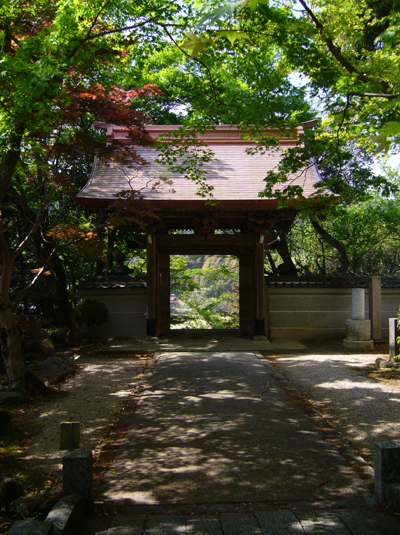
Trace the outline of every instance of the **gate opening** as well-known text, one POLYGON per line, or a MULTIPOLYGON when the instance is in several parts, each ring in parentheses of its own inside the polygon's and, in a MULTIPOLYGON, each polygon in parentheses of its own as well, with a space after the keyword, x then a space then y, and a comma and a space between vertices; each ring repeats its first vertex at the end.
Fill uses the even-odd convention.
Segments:
POLYGON ((186 256, 180 255, 170 255, 170 328, 174 330, 191 329, 230 330, 239 328, 239 262, 238 257, 231 255, 190 255, 186 256))

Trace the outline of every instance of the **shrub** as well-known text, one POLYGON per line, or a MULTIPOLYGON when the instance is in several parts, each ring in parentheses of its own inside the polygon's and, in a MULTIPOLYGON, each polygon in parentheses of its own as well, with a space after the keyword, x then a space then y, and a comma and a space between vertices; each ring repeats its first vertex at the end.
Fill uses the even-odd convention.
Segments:
POLYGON ((87 324, 90 336, 93 338, 93 327, 97 325, 101 325, 107 321, 109 316, 107 307, 103 302, 97 299, 93 298, 85 298, 78 304, 77 309, 77 319, 80 324, 85 323, 87 324))

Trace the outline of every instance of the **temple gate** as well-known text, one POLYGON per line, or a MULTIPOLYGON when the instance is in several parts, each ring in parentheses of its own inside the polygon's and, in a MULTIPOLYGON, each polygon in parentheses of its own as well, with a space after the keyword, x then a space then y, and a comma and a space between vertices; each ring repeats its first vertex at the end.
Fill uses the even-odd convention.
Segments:
MULTIPOLYGON (((297 127, 288 137, 279 137, 277 132, 267 132, 277 138, 279 143, 277 148, 266 153, 248 154, 247 149, 255 146, 255 141, 245 139, 241 130, 227 126, 216 126, 214 130, 196 136, 212 150, 216 158, 204 166, 208 183, 214 187, 212 202, 198 196, 196 184, 178 173, 172 173, 164 166, 157 162, 157 152, 153 149, 138 146, 135 151, 149 163, 133 170, 129 166, 122 168, 116 164, 104 165, 96 164, 87 185, 78 195, 78 202, 93 210, 109 210, 119 193, 131 188, 133 192, 140 191, 140 200, 133 196, 129 202, 132 207, 149 207, 157 216, 142 226, 141 230, 147 234, 137 237, 137 242, 147 249, 147 334, 153 336, 165 335, 170 329, 170 255, 236 255, 239 260, 239 303, 240 333, 251 336, 265 334, 264 270, 264 251, 279 239, 276 230, 280 228, 289 229, 297 213, 295 207, 279 209, 277 200, 261 198, 257 195, 265 186, 264 179, 268 171, 276 167, 282 156, 282 149, 294 146, 302 133, 302 127, 297 127), (160 177, 169 179, 160 185, 160 177)), ((287 177, 293 185, 301 185, 307 197, 314 192, 313 186, 318 180, 318 172, 313 165, 299 175, 287 177)), ((129 143, 126 130, 120 127, 106 125, 108 142, 117 140, 123 144, 129 143)), ((173 132, 179 126, 150 126, 145 129, 156 139, 162 134, 173 132)))

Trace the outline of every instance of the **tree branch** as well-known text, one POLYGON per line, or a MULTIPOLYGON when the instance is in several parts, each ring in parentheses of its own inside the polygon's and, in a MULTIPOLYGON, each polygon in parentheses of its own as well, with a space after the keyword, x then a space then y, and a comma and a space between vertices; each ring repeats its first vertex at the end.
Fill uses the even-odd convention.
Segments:
POLYGON ((70 60, 85 43, 89 41, 93 41, 98 38, 103 37, 117 33, 121 33, 125 31, 137 29, 142 27, 150 23, 156 24, 162 26, 157 20, 149 19, 131 26, 122 27, 111 30, 112 29, 108 30, 91 35, 90 32, 92 28, 88 31, 87 35, 77 44, 67 56, 67 59, 70 60))
POLYGON ((29 232, 12 254, 13 262, 17 256, 22 252, 28 243, 32 240, 40 225, 43 219, 44 214, 48 206, 56 188, 52 187, 41 204, 40 208, 36 217, 35 223, 32 226, 29 232))
POLYGON ((383 81, 377 81, 362 73, 343 55, 341 49, 335 45, 332 39, 323 37, 322 33, 324 29, 324 26, 309 7, 304 0, 299 0, 300 5, 301 4, 319 32, 320 36, 325 43, 332 56, 351 74, 356 74, 358 79, 364 83, 370 83, 379 84, 383 88, 385 88, 384 94, 387 94, 387 90, 389 87, 387 83, 383 81))
MULTIPOLYGON (((30 283, 20 292, 14 301, 13 308, 15 311, 21 302, 23 298, 37 283, 46 271, 52 259, 56 253, 58 251, 62 248, 77 244, 85 238, 81 236, 73 239, 68 242, 54 246, 51 252, 47 257, 42 266, 30 283)), ((105 224, 101 225, 93 230, 95 231, 99 228, 104 228, 105 224)))
POLYGON ((340 273, 346 274, 348 270, 350 264, 345 247, 340 241, 335 238, 324 229, 317 220, 316 216, 311 216, 309 217, 311 224, 314 229, 326 242, 337 250, 339 255, 340 267, 340 273))
POLYGON ((41 277, 45 272, 52 258, 57 250, 56 246, 51 253, 47 258, 43 265, 29 284, 20 292, 16 298, 13 303, 13 310, 16 311, 24 296, 34 287, 41 277))
POLYGON ((389 100, 393 100, 399 97, 400 95, 400 94, 382 93, 374 93, 364 92, 366 93, 358 92, 352 92, 347 94, 349 95, 347 96, 355 96, 373 98, 385 98, 389 100))

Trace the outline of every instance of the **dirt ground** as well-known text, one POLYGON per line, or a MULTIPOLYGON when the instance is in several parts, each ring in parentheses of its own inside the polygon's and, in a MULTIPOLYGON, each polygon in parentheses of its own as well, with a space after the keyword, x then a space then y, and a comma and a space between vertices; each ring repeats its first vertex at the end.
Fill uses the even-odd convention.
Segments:
POLYGON ((324 341, 306 340, 307 350, 289 352, 285 354, 264 353, 266 358, 296 391, 298 395, 307 400, 331 426, 339 432, 363 458, 369 465, 373 466, 374 442, 398 441, 400 437, 400 368, 390 368, 382 369, 376 366, 375 361, 379 358, 388 360, 388 343, 376 343, 374 351, 366 353, 344 353, 341 341, 324 341))
MULTIPOLYGON (((36 399, 17 407, 7 407, 7 411, 11 414, 14 425, 13 434, 0 438, 0 477, 12 477, 20 481, 26 493, 41 493, 61 488, 61 460, 64 453, 60 448, 60 422, 80 422, 80 448, 84 450, 92 450, 96 460, 104 442, 110 434, 124 407, 137 385, 151 358, 149 354, 133 354, 119 355, 97 354, 95 347, 91 347, 51 353, 47 352, 45 357, 58 356, 73 369, 64 382, 55 387, 51 387, 51 395, 36 399)), ((43 379, 49 379, 49 372, 33 372, 43 379)))

